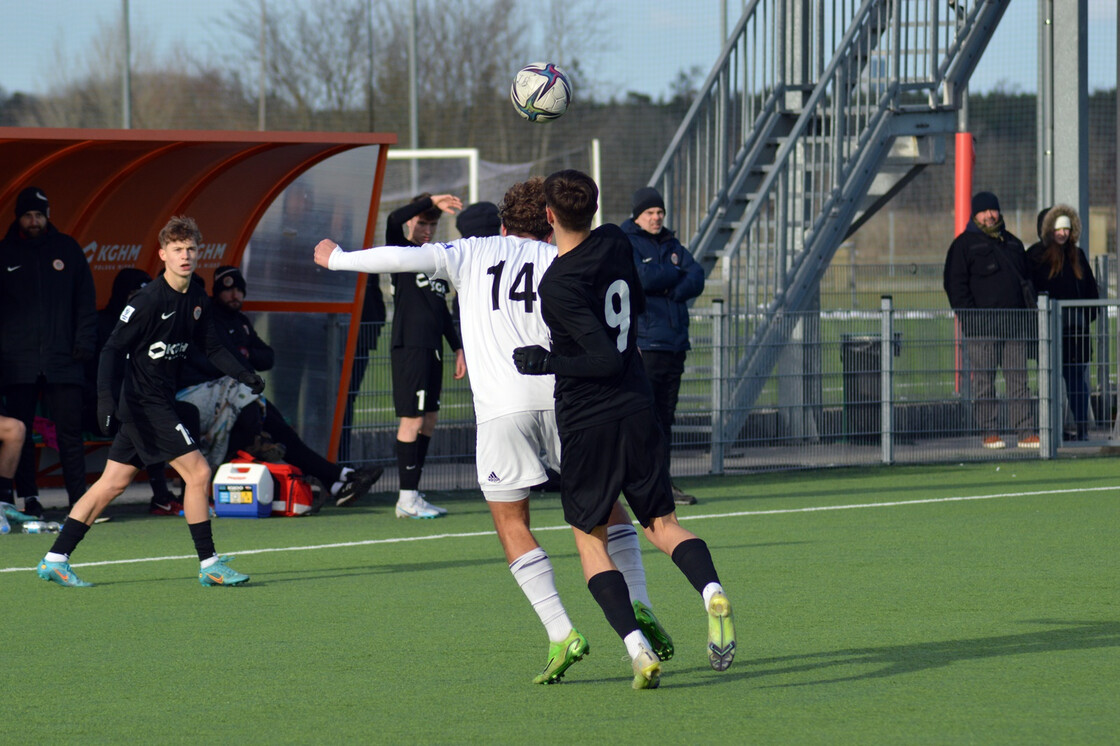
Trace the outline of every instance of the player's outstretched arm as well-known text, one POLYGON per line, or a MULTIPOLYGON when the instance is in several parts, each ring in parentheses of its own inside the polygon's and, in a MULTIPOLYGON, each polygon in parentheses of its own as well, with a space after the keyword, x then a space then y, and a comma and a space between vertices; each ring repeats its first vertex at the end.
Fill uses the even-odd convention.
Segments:
POLYGON ((442 248, 434 243, 416 247, 383 246, 359 251, 347 252, 329 239, 324 239, 317 244, 314 250, 314 260, 317 265, 333 270, 343 270, 372 273, 422 272, 430 274, 436 272, 439 267, 439 252, 442 248))

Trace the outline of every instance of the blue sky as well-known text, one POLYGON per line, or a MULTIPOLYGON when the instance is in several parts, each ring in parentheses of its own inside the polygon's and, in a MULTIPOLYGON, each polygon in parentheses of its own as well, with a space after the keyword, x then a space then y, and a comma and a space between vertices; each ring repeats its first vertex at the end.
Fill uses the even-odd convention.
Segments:
MULTIPOLYGON (((720 0, 613 0, 599 4, 605 14, 612 46, 598 61, 598 76, 622 95, 632 90, 658 98, 665 95, 678 71, 698 66, 707 73, 719 52, 720 0)), ((71 60, 87 47, 101 23, 119 17, 123 0, 36 0, 33 12, 12 0, 0 0, 5 32, 0 51, 0 87, 9 93, 17 91, 43 93, 57 77, 58 46, 71 60)), ((176 39, 203 54, 221 45, 223 30, 219 23, 234 0, 192 0, 183 3, 164 0, 130 0, 132 33, 148 36, 157 49, 170 47, 176 39)), ((1036 46, 1034 30, 1038 4, 1035 0, 1016 0, 1008 11, 973 79, 973 91, 986 91, 998 86, 1013 90, 1033 91, 1036 87, 1036 46)), ((1090 28, 1090 89, 1114 87, 1116 79, 1117 0, 1089 0, 1090 28)), ((732 13, 742 7, 742 0, 725 0, 732 13)), ((267 0, 270 5, 306 0, 267 0)))

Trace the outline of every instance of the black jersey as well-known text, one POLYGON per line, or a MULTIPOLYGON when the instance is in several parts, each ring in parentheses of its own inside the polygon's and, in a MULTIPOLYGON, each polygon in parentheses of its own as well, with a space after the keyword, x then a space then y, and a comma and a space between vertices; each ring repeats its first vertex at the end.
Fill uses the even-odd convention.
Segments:
POLYGON ((216 333, 209 314, 209 299, 200 285, 191 282, 186 293, 175 292, 161 275, 130 299, 102 351, 98 369, 98 394, 111 392, 117 404, 116 416, 123 422, 134 422, 148 411, 167 411, 173 409, 179 371, 192 343, 200 345, 214 364, 227 375, 236 376, 245 369, 216 333))
MULTIPOLYGON (((462 343, 447 305, 446 297, 451 290, 446 280, 433 280, 423 273, 393 273, 391 277, 394 302, 394 316, 392 324, 392 347, 421 347, 431 349, 442 349, 442 338, 446 338, 451 349, 461 349, 462 343)), ((403 225, 413 217, 434 207, 429 197, 399 208, 388 216, 386 231, 386 246, 413 246, 417 245, 404 238, 403 225)))
POLYGON ((626 236, 617 226, 608 224, 594 230, 586 240, 554 261, 542 277, 539 287, 543 317, 551 332, 552 367, 556 374, 556 409, 560 433, 618 420, 652 405, 652 394, 637 348, 637 316, 644 311, 645 301, 633 259, 633 251, 626 236))

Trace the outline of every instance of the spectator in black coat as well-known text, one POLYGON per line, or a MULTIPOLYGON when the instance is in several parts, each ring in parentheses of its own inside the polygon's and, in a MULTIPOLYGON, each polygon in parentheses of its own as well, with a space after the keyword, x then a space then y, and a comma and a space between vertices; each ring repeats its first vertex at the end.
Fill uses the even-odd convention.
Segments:
MULTIPOLYGON (((1051 298, 1061 300, 1099 299, 1099 290, 1088 259, 1078 244, 1081 232, 1081 222, 1075 209, 1067 205, 1058 205, 1042 212, 1039 217, 1039 241, 1026 251, 1032 280, 1038 291, 1048 293, 1051 298)), ((1062 372, 1075 425, 1073 440, 1085 440, 1088 434, 1089 416, 1089 398, 1088 369, 1092 354, 1090 326, 1097 316, 1097 308, 1065 308, 1062 312, 1062 372)))
MULTIPOLYGON (((82 399, 85 380, 84 363, 93 357, 96 341, 95 286, 84 252, 73 238, 60 232, 50 220, 49 201, 39 187, 27 187, 17 197, 14 220, 0 246, 0 379, 4 385, 4 398, 9 415, 21 421, 30 435, 40 398, 56 428, 59 456, 70 504, 76 502, 86 490, 86 477, 82 429, 82 399)), ((25 513, 41 517, 42 508, 38 498, 33 440, 26 437, 15 477, 16 493, 25 513)))
POLYGON ((1007 389, 1011 426, 1018 434, 1018 447, 1039 448, 1030 399, 1027 364, 1028 346, 1036 337, 1037 322, 1032 300, 1034 291, 1029 279, 1023 243, 1005 228, 997 197, 989 192, 980 192, 972 197, 970 222, 964 232, 957 236, 948 249, 944 270, 944 289, 960 323, 971 368, 975 420, 982 434, 982 447, 996 449, 1007 446, 999 432, 995 378, 997 368, 1002 368, 1007 389))

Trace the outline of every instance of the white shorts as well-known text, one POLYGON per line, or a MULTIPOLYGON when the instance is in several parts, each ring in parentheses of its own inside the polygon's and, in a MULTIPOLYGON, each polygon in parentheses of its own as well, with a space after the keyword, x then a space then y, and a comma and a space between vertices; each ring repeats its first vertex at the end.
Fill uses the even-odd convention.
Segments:
POLYGON ((560 443, 554 410, 538 410, 507 415, 480 423, 477 428, 476 463, 479 484, 487 500, 502 502, 515 502, 527 498, 529 488, 547 481, 546 468, 558 470, 560 463, 560 443))

